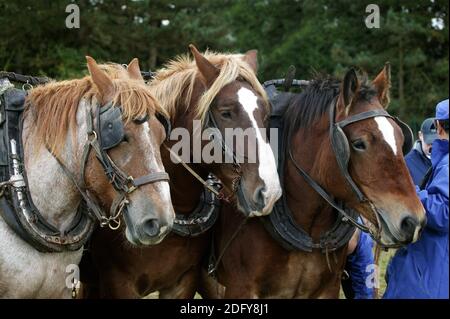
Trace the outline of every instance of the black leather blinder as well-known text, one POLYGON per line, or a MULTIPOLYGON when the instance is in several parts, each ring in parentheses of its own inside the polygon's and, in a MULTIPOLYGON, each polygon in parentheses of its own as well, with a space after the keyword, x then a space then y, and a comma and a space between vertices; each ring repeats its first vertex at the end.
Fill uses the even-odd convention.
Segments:
POLYGON ((100 108, 98 119, 98 125, 100 136, 99 138, 100 144, 103 150, 107 150, 112 148, 116 146, 122 142, 124 138, 124 127, 122 119, 122 110, 118 107, 112 105, 112 103, 110 103, 100 108))

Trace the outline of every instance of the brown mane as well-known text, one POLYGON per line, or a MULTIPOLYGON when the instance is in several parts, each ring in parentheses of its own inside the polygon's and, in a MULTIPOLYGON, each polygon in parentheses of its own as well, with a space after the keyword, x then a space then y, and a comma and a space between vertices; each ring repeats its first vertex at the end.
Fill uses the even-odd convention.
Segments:
MULTIPOLYGON (((150 84, 150 89, 153 95, 161 102, 162 106, 169 114, 172 119, 174 118, 177 110, 177 106, 184 93, 184 104, 189 105, 191 101, 194 85, 199 72, 194 59, 187 55, 181 55, 176 58, 165 65, 165 67, 157 71, 154 79, 150 84)), ((215 97, 223 87, 239 78, 239 77, 246 81, 267 101, 267 96, 262 86, 259 82, 253 70, 242 58, 243 54, 224 54, 207 51, 202 55, 213 64, 220 69, 220 74, 213 84, 201 97, 196 107, 197 118, 203 120, 212 102, 215 97)), ((268 106, 270 103, 264 103, 268 106)))
MULTIPOLYGON (((70 126, 73 134, 77 126, 76 116, 79 105, 83 98, 90 103, 95 103, 96 98, 99 93, 90 76, 87 76, 81 79, 54 82, 32 89, 27 98, 27 107, 26 112, 33 114, 36 126, 37 150, 43 145, 47 145, 52 152, 56 155, 60 154, 64 147, 68 131, 70 126)), ((148 87, 141 81, 132 80, 128 76, 127 72, 122 66, 115 64, 105 64, 100 66, 113 80, 115 91, 113 102, 121 107, 123 111, 123 118, 125 122, 135 118, 139 118, 148 115, 152 115, 156 112, 161 113, 167 116, 167 113, 152 96, 149 92, 148 87)))

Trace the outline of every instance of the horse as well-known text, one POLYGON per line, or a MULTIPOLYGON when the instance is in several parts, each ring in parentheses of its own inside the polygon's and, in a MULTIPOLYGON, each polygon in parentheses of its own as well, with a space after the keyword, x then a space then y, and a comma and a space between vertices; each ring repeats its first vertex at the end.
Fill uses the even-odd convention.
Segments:
MULTIPOLYGON (((79 207, 88 224, 94 225, 98 216, 100 223, 107 228, 117 229, 124 215, 126 236, 131 245, 148 245, 162 240, 171 229, 175 215, 172 205, 167 177, 158 148, 165 139, 163 123, 156 119, 155 114, 166 114, 142 83, 131 79, 121 66, 113 64, 98 65, 92 57, 86 57, 89 76, 79 79, 48 83, 31 89, 26 97, 21 138, 23 142, 23 165, 26 172, 27 184, 35 206, 42 216, 48 228, 56 232, 60 250, 37 250, 9 227, 1 211, 0 220, 0 298, 66 298, 72 296, 73 288, 67 278, 75 269, 81 260, 83 248, 70 249, 64 244, 76 218, 79 207), (157 232, 147 230, 156 220, 160 226, 157 232), (84 201, 85 206, 79 206, 84 201), (103 212, 110 211, 111 215, 103 212)), ((128 67, 130 71, 136 69, 137 60, 133 60, 128 67)))
POLYGON ((358 76, 354 69, 349 70, 341 81, 329 76, 316 77, 300 93, 292 94, 286 100, 287 108, 281 118, 283 130, 280 157, 284 159, 283 165, 279 164, 280 178, 283 188, 283 198, 274 206, 279 208, 280 220, 268 221, 275 214, 248 221, 230 244, 234 228, 241 223, 241 217, 232 206, 224 205, 214 232, 215 253, 220 252, 223 256, 218 267, 215 280, 203 272, 199 291, 203 298, 338 298, 343 270, 348 252, 347 245, 356 227, 370 232, 379 245, 386 247, 402 246, 417 240, 426 220, 423 207, 416 195, 415 189, 403 158, 402 146, 404 142, 401 123, 385 111, 389 103, 390 69, 388 63, 372 82, 358 76), (357 224, 356 219, 359 214, 367 221, 365 225, 357 224), (282 223, 288 230, 283 232, 275 223, 282 223), (354 225, 349 229, 345 219, 354 225), (289 214, 293 219, 286 223, 289 214))
MULTIPOLYGON (((181 162, 171 159, 174 140, 167 142, 167 148, 163 147, 161 151, 164 165, 171 178, 170 187, 173 203, 177 216, 176 220, 186 217, 194 223, 206 216, 196 219, 188 217, 199 204, 205 186, 199 180, 205 179, 211 171, 223 183, 222 196, 247 217, 261 216, 270 213, 273 205, 281 195, 281 191, 274 156, 268 141, 260 132, 258 128, 266 126, 270 111, 266 93, 256 77, 257 67, 257 54, 255 50, 242 54, 226 54, 211 52, 200 53, 192 44, 190 48, 193 57, 180 56, 155 73, 155 77, 149 84, 149 90, 160 102, 165 109, 169 113, 174 133, 178 128, 187 128, 189 132, 189 151, 193 152, 192 157, 196 156, 193 144, 199 139, 193 123, 195 119, 203 122, 201 131, 206 131, 207 127, 212 125, 224 135, 226 128, 255 128, 257 153, 256 161, 242 160, 239 164, 216 161, 209 163, 202 157, 200 162, 190 163, 188 168, 181 162)), ((143 297, 158 290, 160 298, 193 298, 196 292, 202 259, 210 244, 210 233, 206 227, 201 231, 194 234, 171 233, 160 244, 150 247, 138 249, 124 245, 120 251, 113 249, 123 241, 120 237, 113 238, 111 233, 101 231, 93 235, 90 252, 92 262, 81 268, 82 282, 86 284, 87 290, 86 297, 119 298, 136 298, 143 297), (83 272, 87 273, 92 268, 96 268, 96 272, 83 281, 83 272)), ((220 143, 221 154, 226 152, 224 143, 220 143)), ((231 157, 241 155, 233 151, 231 157)))

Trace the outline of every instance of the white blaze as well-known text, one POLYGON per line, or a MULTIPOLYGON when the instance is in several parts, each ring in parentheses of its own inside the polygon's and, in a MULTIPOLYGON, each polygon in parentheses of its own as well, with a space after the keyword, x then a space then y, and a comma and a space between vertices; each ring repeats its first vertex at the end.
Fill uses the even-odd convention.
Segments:
POLYGON ((397 148, 394 131, 394 127, 392 125, 388 120, 386 117, 379 116, 374 118, 378 126, 378 128, 381 132, 384 138, 387 143, 391 148, 395 156, 396 154, 397 156, 397 148))
POLYGON ((264 182, 266 187, 266 192, 267 200, 272 200, 274 195, 277 199, 281 194, 281 190, 274 155, 269 143, 263 139, 254 116, 254 112, 257 108, 257 97, 253 92, 246 88, 241 88, 238 92, 238 99, 243 108, 248 115, 254 129, 258 144, 258 149, 257 147, 259 161, 259 165, 258 169, 259 175, 264 182))
MULTIPOLYGON (((144 140, 147 145, 145 149, 147 152, 146 156, 147 160, 146 164, 147 168, 150 172, 165 172, 164 168, 159 166, 157 161, 155 157, 155 153, 154 146, 152 142, 152 136, 148 122, 144 122, 142 125, 144 131, 142 135, 144 140)), ((162 182, 157 182, 153 183, 155 187, 158 191, 163 201, 171 205, 171 200, 169 183, 165 181, 160 181, 162 182)))

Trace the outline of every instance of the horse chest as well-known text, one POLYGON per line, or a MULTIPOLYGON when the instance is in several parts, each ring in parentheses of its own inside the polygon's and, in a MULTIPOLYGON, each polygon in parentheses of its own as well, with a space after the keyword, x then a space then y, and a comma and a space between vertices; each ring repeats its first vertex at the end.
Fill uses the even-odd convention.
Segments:
POLYGON ((67 266, 73 264, 77 265, 81 258, 82 251, 63 253, 40 253, 23 241, 8 227, 4 221, 0 217, 0 298, 58 298, 70 296, 70 290, 66 288, 65 278, 69 275, 66 271, 67 266))
POLYGON ((330 272, 326 262, 322 253, 314 253, 290 252, 285 258, 280 259, 280 264, 271 263, 272 271, 266 270, 265 275, 260 277, 266 280, 257 280, 258 286, 256 295, 260 298, 299 298, 303 299, 310 298, 338 298, 335 296, 336 284, 339 288, 339 267, 336 266, 335 271, 330 272), (274 273, 273 269, 278 269, 274 273))
POLYGON ((295 253, 291 263, 293 269, 290 269, 291 273, 291 277, 296 286, 294 293, 294 298, 337 298, 338 295, 334 296, 336 289, 340 284, 341 266, 335 263, 334 259, 330 256, 330 264, 332 268, 331 272, 329 268, 324 254, 320 252, 308 253, 299 253, 295 253))

